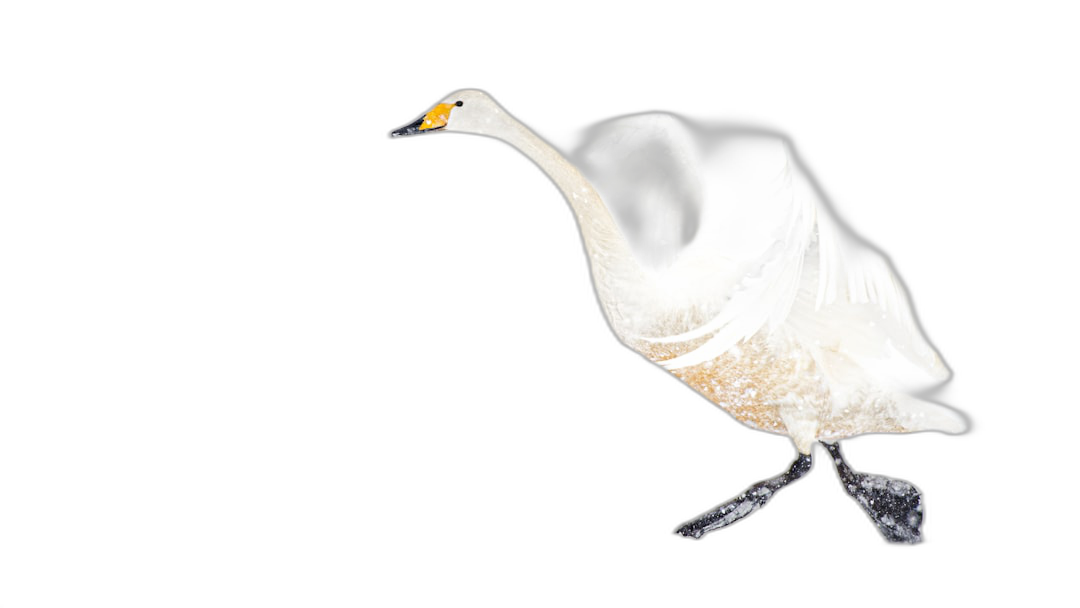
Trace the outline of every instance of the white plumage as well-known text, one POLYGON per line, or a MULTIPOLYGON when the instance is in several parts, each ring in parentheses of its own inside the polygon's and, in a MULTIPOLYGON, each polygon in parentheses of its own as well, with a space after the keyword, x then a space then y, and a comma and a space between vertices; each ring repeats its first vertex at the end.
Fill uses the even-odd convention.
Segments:
POLYGON ((553 180, 573 209, 584 242, 597 295, 614 332, 623 343, 652 360, 750 427, 790 436, 800 454, 785 473, 755 484, 739 495, 680 527, 676 533, 694 538, 740 520, 764 506, 776 492, 811 470, 813 442, 821 441, 830 453, 846 492, 858 502, 888 541, 912 543, 921 541, 922 495, 915 486, 902 480, 853 471, 843 459, 837 440, 868 432, 964 431, 965 419, 948 408, 914 397, 911 393, 940 383, 950 374, 920 330, 902 285, 885 257, 842 227, 783 137, 750 129, 709 129, 660 112, 609 120, 590 129, 570 160, 507 113, 483 91, 465 90, 452 94, 418 120, 391 133, 398 136, 446 130, 490 136, 508 142, 536 163, 553 180))
MULTIPOLYGON (((863 432, 934 430, 961 432, 965 421, 949 409, 911 397, 909 392, 923 390, 943 381, 950 374, 917 325, 905 290, 885 258, 841 226, 809 178, 787 141, 778 135, 744 129, 707 129, 662 112, 613 119, 590 129, 574 155, 577 166, 594 185, 624 233, 643 272, 641 279, 624 283, 615 297, 622 302, 635 302, 633 315, 615 328, 629 344, 698 344, 684 353, 658 362, 674 372, 713 362, 744 342, 764 340, 770 352, 781 359, 794 350, 811 358, 824 381, 807 384, 808 389, 827 391, 828 399, 793 397, 797 405, 813 409, 820 422, 848 417, 842 431, 828 432, 813 420, 785 420, 784 428, 804 454, 814 439, 838 439, 863 432), (873 415, 866 415, 866 402, 873 402, 873 415)), ((710 397, 698 381, 690 384, 710 397)))
POLYGON ((454 130, 498 138, 517 148, 548 174, 573 208, 586 246, 599 299, 617 336, 750 426, 791 436, 800 452, 807 455, 814 440, 835 440, 867 432, 964 431, 966 421, 952 410, 911 396, 944 380, 950 374, 920 330, 903 287, 886 259, 839 224, 784 137, 750 129, 709 129, 661 112, 613 119, 590 128, 570 160, 515 119, 482 91, 464 90, 452 94, 416 122, 393 133, 397 135, 454 130))

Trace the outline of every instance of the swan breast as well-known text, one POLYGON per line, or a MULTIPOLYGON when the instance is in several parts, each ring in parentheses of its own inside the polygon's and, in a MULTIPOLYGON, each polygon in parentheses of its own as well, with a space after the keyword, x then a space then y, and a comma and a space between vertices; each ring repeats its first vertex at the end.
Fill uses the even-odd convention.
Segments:
MULTIPOLYGON (((911 430, 904 422, 904 414, 890 394, 865 387, 854 390, 837 390, 830 382, 826 371, 810 348, 802 345, 796 337, 782 331, 769 333, 762 331, 714 358, 694 365, 668 370, 675 376, 740 422, 752 428, 792 437, 801 451, 806 451, 814 440, 835 440, 870 432, 904 432, 911 430)), ((704 336, 695 340, 678 343, 660 343, 642 340, 628 345, 658 364, 691 351, 712 336, 704 336)))

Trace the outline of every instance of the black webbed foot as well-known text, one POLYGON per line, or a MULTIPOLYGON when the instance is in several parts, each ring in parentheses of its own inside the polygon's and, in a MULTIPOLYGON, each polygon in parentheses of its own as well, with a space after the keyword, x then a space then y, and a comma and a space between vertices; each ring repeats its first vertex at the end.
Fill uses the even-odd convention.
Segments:
POLYGON ((798 479, 812 468, 812 457, 808 454, 800 454, 787 471, 781 475, 758 482, 739 495, 697 518, 682 525, 675 532, 685 537, 699 538, 708 532, 725 527, 740 520, 761 508, 770 500, 777 491, 789 483, 798 479))
POLYGON ((884 537, 891 542, 915 544, 921 541, 921 527, 923 519, 922 500, 921 492, 912 484, 906 481, 883 476, 856 472, 849 467, 842 457, 838 443, 833 444, 822 442, 832 457, 840 478, 848 494, 853 497, 873 520, 884 537))

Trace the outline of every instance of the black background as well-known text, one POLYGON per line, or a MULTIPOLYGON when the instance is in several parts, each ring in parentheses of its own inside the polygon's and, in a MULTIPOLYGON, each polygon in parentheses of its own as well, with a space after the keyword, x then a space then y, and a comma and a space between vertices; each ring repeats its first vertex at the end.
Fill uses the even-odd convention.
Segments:
POLYGON ((1003 92, 1027 86, 1027 80, 945 37, 920 44, 841 45, 833 54, 804 56, 805 41, 761 52, 749 42, 688 47, 657 55, 649 46, 678 44, 628 34, 617 50, 578 50, 571 34, 552 51, 550 39, 504 29, 495 38, 462 36, 447 28, 439 37, 414 34, 360 42, 346 37, 318 41, 295 71, 306 119, 290 125, 299 143, 287 151, 301 168, 264 177, 296 203, 273 208, 274 271, 286 276, 280 295, 297 306, 288 337, 306 345, 289 353, 306 373, 282 384, 302 384, 297 406, 280 421, 297 426, 272 451, 296 489, 288 493, 313 513, 310 533, 330 573, 361 568, 404 588, 418 577, 456 586, 494 579, 524 586, 573 582, 707 586, 730 576, 868 584, 961 577, 972 566, 994 573, 1021 558, 1038 508, 1019 508, 1013 498, 1039 466, 1012 440, 1030 419, 1015 412, 1031 402, 1023 343, 1009 299, 1029 281, 1022 240, 1002 237, 1021 230, 1012 182, 1014 163, 1000 151, 1018 127, 1003 106, 1003 92), (972 417, 970 434, 867 435, 842 443, 855 470, 905 478, 926 494, 926 543, 911 549, 889 546, 840 488, 827 458, 815 451, 815 470, 746 521, 695 543, 672 536, 673 528, 761 479, 781 472, 796 454, 788 439, 749 430, 617 342, 600 315, 570 209, 537 167, 498 140, 449 134, 393 141, 386 135, 460 87, 479 87, 558 148, 571 149, 582 126, 621 114, 652 110, 757 124, 785 133, 848 225, 889 255, 912 295, 921 325, 956 375, 938 398, 972 417), (324 546, 350 557, 326 560, 324 546))

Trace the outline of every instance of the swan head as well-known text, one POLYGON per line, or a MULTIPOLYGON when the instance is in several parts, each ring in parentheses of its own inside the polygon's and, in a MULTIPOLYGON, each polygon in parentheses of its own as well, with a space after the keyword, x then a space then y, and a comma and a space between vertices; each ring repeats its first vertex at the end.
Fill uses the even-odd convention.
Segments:
POLYGON ((391 137, 436 133, 441 131, 469 133, 487 135, 492 133, 506 113, 486 92, 473 89, 463 89, 447 96, 413 122, 391 132, 391 137))

